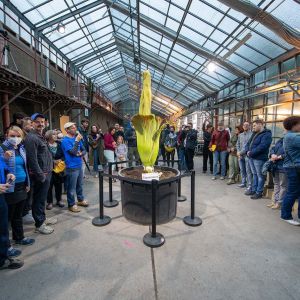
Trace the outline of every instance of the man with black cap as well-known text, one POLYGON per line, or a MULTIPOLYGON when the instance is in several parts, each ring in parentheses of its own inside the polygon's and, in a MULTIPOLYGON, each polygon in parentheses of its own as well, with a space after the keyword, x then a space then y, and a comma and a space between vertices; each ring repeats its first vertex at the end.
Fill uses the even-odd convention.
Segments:
POLYGON ((27 154, 29 172, 31 180, 32 196, 32 214, 35 221, 36 231, 45 234, 50 234, 55 230, 48 225, 53 225, 58 221, 55 219, 46 219, 45 212, 45 204, 47 199, 47 195, 50 184, 51 177, 53 166, 52 156, 48 148, 46 141, 43 136, 43 131, 45 127, 45 116, 39 113, 36 113, 31 116, 33 128, 33 130, 29 132, 24 142, 27 154))

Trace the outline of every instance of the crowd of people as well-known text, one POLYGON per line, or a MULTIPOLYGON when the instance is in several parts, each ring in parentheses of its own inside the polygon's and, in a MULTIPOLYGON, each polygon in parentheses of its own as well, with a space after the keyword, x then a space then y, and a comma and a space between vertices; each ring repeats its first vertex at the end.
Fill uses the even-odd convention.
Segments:
MULTIPOLYGON (((134 126, 130 122, 125 129, 117 123, 104 134, 97 124, 90 125, 88 119, 83 119, 79 127, 73 122, 64 123, 65 135, 60 129, 48 130, 47 118, 42 114, 36 113, 28 117, 16 113, 12 122, 6 132, 4 141, 0 146, 0 269, 13 269, 22 267, 23 261, 16 259, 22 251, 14 245, 30 246, 35 243, 34 239, 24 235, 23 224, 34 224, 36 233, 48 235, 53 233, 57 218, 46 218, 46 210, 52 210, 54 205, 59 209, 65 207, 61 195, 66 194, 68 210, 72 213, 78 213, 89 204, 84 195, 83 181, 91 171, 89 166, 93 166, 93 175, 97 178, 99 170, 107 169, 108 163, 118 162, 118 169, 140 163, 134 126), (9 223, 11 228, 12 242, 9 237, 9 223)), ((232 132, 220 121, 215 131, 211 124, 203 126, 203 173, 207 173, 208 161, 213 180, 228 178, 228 185, 239 183, 239 188, 245 188, 245 194, 254 199, 262 199, 267 172, 271 173, 274 181, 274 198, 268 206, 274 209, 281 209, 281 218, 293 225, 300 225, 292 216, 292 208, 296 199, 300 198, 300 117, 293 116, 286 119, 283 123, 286 133, 271 149, 272 135, 261 119, 238 126, 232 132)), ((174 126, 167 125, 160 135, 160 149, 163 165, 175 167, 175 153, 177 150, 178 168, 183 172, 188 172, 194 169, 194 155, 199 133, 193 127, 191 122, 176 131, 174 126)), ((116 169, 113 163, 112 170, 116 169)), ((300 219, 300 207, 298 213, 300 219)))
MULTIPOLYGON (((0 269, 14 269, 22 267, 23 261, 16 259, 23 252, 14 245, 30 246, 35 243, 35 239, 24 236, 23 224, 34 224, 36 233, 48 235, 53 233, 57 218, 46 218, 46 210, 52 210, 54 205, 60 209, 65 206, 61 195, 66 194, 68 210, 72 213, 78 213, 89 204, 84 195, 83 186, 83 179, 88 177, 89 166, 93 167, 94 176, 98 177, 98 171, 107 167, 107 163, 116 161, 120 162, 129 159, 139 161, 134 127, 130 126, 124 133, 124 128, 117 123, 104 134, 96 124, 90 125, 88 119, 83 119, 79 127, 73 122, 64 123, 65 136, 60 129, 48 130, 47 118, 42 114, 36 113, 29 117, 25 117, 21 112, 13 115, 13 121, 6 131, 4 139, 0 147, 0 269), (12 239, 9 238, 9 224, 11 228, 12 239)), ((119 168, 127 167, 125 161, 119 168)))
MULTIPOLYGON (((262 198, 268 172, 273 181, 274 187, 274 194, 271 202, 267 206, 275 210, 281 209, 281 219, 293 225, 300 225, 299 221, 293 219, 292 214, 292 209, 295 202, 300 196, 300 116, 292 116, 284 119, 283 126, 285 131, 284 136, 279 139, 273 146, 272 143, 272 132, 266 128, 263 120, 259 119, 253 121, 251 125, 249 122, 244 122, 242 126, 236 126, 234 132, 225 128, 223 122, 219 122, 215 131, 209 123, 204 129, 203 140, 204 138, 203 159, 203 173, 207 173, 207 163, 209 159, 211 175, 213 175, 212 180, 225 180, 227 174, 228 179, 227 185, 238 183, 240 188, 245 188, 245 195, 250 196, 254 200, 262 198)), ((300 206, 298 206, 298 217, 300 220, 300 206)))

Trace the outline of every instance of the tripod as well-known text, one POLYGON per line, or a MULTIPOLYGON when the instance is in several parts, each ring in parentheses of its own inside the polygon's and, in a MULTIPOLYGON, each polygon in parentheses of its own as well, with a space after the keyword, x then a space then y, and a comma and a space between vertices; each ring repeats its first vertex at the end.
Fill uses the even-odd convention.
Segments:
POLYGON ((10 46, 8 44, 8 39, 7 35, 5 35, 1 32, 3 36, 4 44, 2 51, 2 53, 0 61, 0 65, 4 66, 5 67, 9 68, 9 62, 8 57, 10 57, 10 59, 12 62, 15 69, 18 74, 19 72, 19 70, 16 63, 14 58, 10 50, 10 46), (4 62, 3 60, 4 58, 4 62))

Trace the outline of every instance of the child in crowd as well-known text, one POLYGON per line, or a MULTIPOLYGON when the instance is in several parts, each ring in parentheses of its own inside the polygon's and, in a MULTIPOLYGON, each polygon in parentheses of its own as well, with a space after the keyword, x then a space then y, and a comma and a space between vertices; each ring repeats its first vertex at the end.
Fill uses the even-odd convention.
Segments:
MULTIPOLYGON (((128 150, 126 145, 122 136, 120 134, 117 139, 117 146, 115 151, 117 160, 117 162, 124 161, 128 160, 127 159, 127 154, 128 150)), ((119 169, 121 169, 126 167, 126 163, 122 164, 120 164, 118 165, 119 169)))

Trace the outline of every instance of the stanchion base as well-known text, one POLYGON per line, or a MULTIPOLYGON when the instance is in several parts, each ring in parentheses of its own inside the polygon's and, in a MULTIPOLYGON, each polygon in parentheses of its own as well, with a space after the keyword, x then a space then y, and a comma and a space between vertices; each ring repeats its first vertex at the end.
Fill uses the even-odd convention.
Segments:
POLYGON ((104 204, 103 202, 104 207, 110 208, 111 207, 115 207, 119 205, 119 202, 116 200, 111 200, 113 201, 106 200, 108 201, 104 201, 104 204))
POLYGON ((165 242, 165 239, 163 235, 157 232, 155 237, 152 237, 151 233, 148 233, 144 235, 143 240, 144 244, 149 247, 154 248, 162 246, 165 242))
POLYGON ((183 221, 186 225, 191 226, 200 226, 202 223, 202 219, 198 217, 191 218, 191 216, 187 216, 185 217, 184 217, 183 221))
POLYGON ((180 195, 182 196, 178 196, 177 200, 179 201, 177 202, 183 202, 187 200, 186 196, 180 195))
POLYGON ((111 222, 111 218, 108 216, 104 215, 103 218, 97 217, 93 218, 92 223, 95 226, 103 226, 107 225, 111 222))

